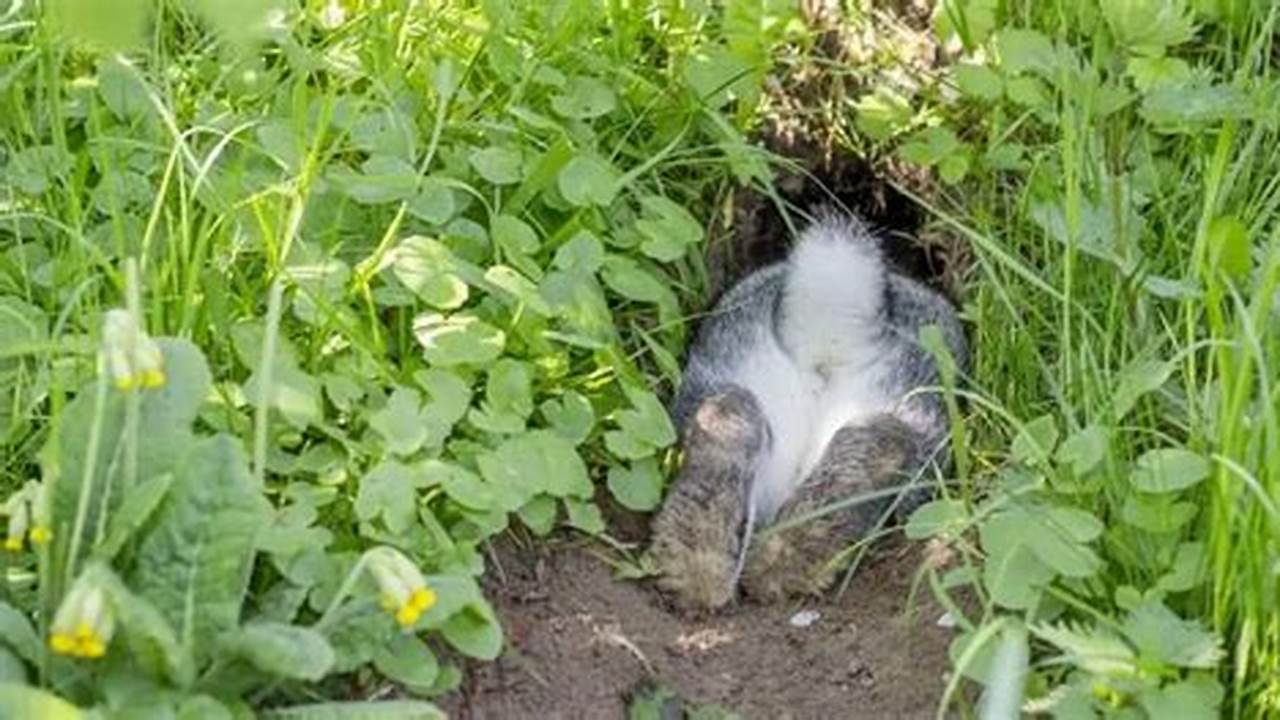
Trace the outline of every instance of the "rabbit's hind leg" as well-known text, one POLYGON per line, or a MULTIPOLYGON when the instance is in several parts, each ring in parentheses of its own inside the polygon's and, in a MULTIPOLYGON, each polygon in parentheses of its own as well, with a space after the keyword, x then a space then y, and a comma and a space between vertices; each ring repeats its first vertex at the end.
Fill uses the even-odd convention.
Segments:
POLYGON ((779 510, 772 527, 758 532, 749 550, 742 578, 743 589, 750 598, 770 603, 794 595, 817 594, 828 588, 838 571, 836 555, 870 530, 893 501, 892 495, 858 500, 858 496, 884 490, 909 479, 909 474, 919 467, 921 450, 920 435, 893 415, 880 415, 858 424, 844 426, 832 438, 818 464, 793 497, 779 510))
POLYGON ((747 525, 749 489, 756 462, 767 441, 769 427, 753 394, 735 385, 727 391, 705 398, 691 415, 683 441, 683 464, 654 523, 651 553, 659 571, 658 587, 674 596, 676 603, 687 610, 706 610, 721 607, 733 598, 747 525))

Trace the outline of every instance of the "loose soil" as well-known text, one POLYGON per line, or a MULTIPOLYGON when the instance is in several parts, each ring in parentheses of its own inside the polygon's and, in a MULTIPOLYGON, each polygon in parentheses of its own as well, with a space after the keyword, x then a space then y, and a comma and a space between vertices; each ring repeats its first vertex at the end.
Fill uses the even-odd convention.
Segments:
POLYGON ((625 718, 629 692, 653 680, 675 691, 686 703, 719 705, 745 718, 795 719, 856 718, 880 719, 933 717, 945 683, 947 648, 952 632, 936 624, 942 612, 924 590, 909 608, 911 578, 920 565, 919 548, 904 546, 882 548, 864 562, 844 596, 786 606, 742 605, 703 619, 684 619, 665 608, 660 596, 643 582, 614 580, 609 566, 601 558, 609 551, 588 545, 553 547, 541 543, 519 550, 508 542, 495 555, 502 572, 489 572, 487 594, 495 604, 507 633, 509 650, 496 662, 468 667, 464 687, 444 703, 451 718, 462 720, 541 718, 560 720, 625 718), (790 621, 801 610, 818 612, 819 618, 807 627, 794 627, 790 621))

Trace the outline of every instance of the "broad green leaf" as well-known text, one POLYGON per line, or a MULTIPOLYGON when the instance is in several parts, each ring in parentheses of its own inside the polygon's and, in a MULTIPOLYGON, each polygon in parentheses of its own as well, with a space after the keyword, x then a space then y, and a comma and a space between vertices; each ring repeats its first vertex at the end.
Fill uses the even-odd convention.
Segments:
POLYGON ((383 440, 387 449, 393 454, 401 456, 409 455, 420 449, 429 438, 430 429, 422 409, 422 402, 419 393, 411 387, 396 386, 386 404, 383 408, 370 414, 368 418, 369 425, 383 440))
POLYGON ((9 682, 0 683, 0 717, 17 720, 26 718, 44 720, 79 720, 89 717, 75 706, 52 693, 36 688, 9 682))
POLYGON ((996 37, 996 46, 1002 69, 1012 76, 1024 72, 1032 72, 1048 78, 1053 78, 1058 63, 1057 54, 1050 39, 1035 30, 1008 28, 1000 31, 996 37))
POLYGON ((1110 429, 1105 426, 1089 425, 1066 438, 1057 450, 1055 457, 1058 463, 1070 466, 1073 473, 1078 477, 1085 475, 1099 465, 1105 457, 1110 439, 1110 429))
POLYGON ((361 479, 354 507, 357 516, 361 521, 368 522, 380 517, 392 533, 401 534, 413 527, 417 512, 416 490, 426 484, 426 480, 418 469, 389 459, 381 462, 361 479))
POLYGON ((575 391, 568 391, 560 399, 549 399, 540 406, 540 412, 556 433, 567 439, 575 445, 579 445, 587 439, 596 422, 594 409, 587 398, 575 391))
MULTIPOLYGON (((195 663, 189 648, 180 643, 173 626, 155 605, 146 598, 133 592, 106 565, 95 563, 88 566, 83 572, 96 574, 95 582, 105 588, 110 602, 116 613, 118 624, 123 629, 124 642, 128 645, 133 663, 156 679, 165 679, 176 686, 187 686, 192 682, 195 671, 195 663)), ((200 649, 206 652, 213 648, 210 643, 200 649)), ((199 602, 193 595, 182 599, 199 602)))
POLYGON ((610 452, 621 459, 636 460, 646 457, 675 443, 676 434, 668 414, 657 398, 650 390, 628 387, 624 388, 633 408, 618 411, 613 418, 619 429, 605 433, 605 443, 610 452))
POLYGON ((1167 573, 1158 580, 1157 587, 1168 592, 1184 592, 1200 585, 1207 579, 1206 545, 1201 542, 1184 542, 1179 544, 1172 565, 1167 573))
POLYGON ((952 130, 943 126, 933 126, 912 135, 898 150, 898 156, 911 163, 927 166, 935 165, 952 155, 962 150, 962 145, 952 130))
POLYGON ((494 288, 502 291, 497 297, 516 307, 517 311, 529 310, 539 315, 549 315, 553 310, 539 292, 538 286, 518 271, 505 265, 492 265, 484 273, 484 280, 494 288))
POLYGON ((422 640, 411 634, 395 634, 389 642, 375 649, 373 659, 374 665, 378 672, 390 679, 403 685, 412 692, 419 693, 429 692, 439 673, 439 663, 435 654, 422 640))
POLYGON ((855 105, 855 123, 858 129, 874 140, 882 141, 907 128, 913 116, 913 112, 908 100, 898 93, 886 86, 878 86, 875 90, 859 99, 855 105))
POLYGON ((537 233, 529 224, 514 216, 504 214, 493 218, 490 231, 495 245, 507 253, 518 255, 529 255, 538 251, 541 246, 537 233))
POLYGON ((434 239, 414 236, 406 239, 393 251, 391 267, 397 279, 423 301, 435 308, 445 310, 455 309, 463 305, 469 297, 469 287, 458 273, 458 261, 446 246, 434 239))
POLYGON ((1164 448, 1149 451, 1137 459, 1131 477, 1132 484, 1140 491, 1154 493, 1174 492, 1197 484, 1208 477, 1211 469, 1208 460, 1196 453, 1182 448, 1164 448))
POLYGON ((488 603, 481 598, 467 605, 459 612, 451 616, 441 628, 441 634, 454 648, 471 658, 486 660, 493 660, 500 654, 503 646, 503 634, 497 618, 488 603))
POLYGON ((971 97, 991 101, 997 100, 1003 95, 1003 84, 999 75, 988 67, 983 65, 969 64, 960 64, 953 67, 953 76, 958 87, 962 93, 971 97))
POLYGON ((439 483, 448 497, 463 506, 480 511, 495 509, 509 510, 512 503, 501 501, 501 488, 486 482, 477 475, 466 468, 436 460, 429 460, 423 468, 432 483, 439 483))
POLYGON ((498 185, 515 184, 523 178, 522 165, 522 159, 519 152, 508 148, 495 146, 473 151, 470 156, 470 162, 480 176, 489 182, 498 185))
POLYGON ((1087 577, 1097 572, 1102 566, 1102 561, 1092 549, 1070 536, 1073 530, 1070 526, 1064 527, 1050 519, 1046 522, 1044 531, 1031 533, 1026 540, 1026 544, 1039 559, 1058 574, 1074 578, 1087 577))
POLYGON ((1045 464, 1052 455, 1057 443, 1059 432, 1054 417, 1050 415, 1043 415, 1027 423, 1021 428, 1011 444, 1011 457, 1014 461, 1035 464, 1045 464))
POLYGON ((1006 95, 1012 103, 1035 110, 1047 107, 1050 100, 1047 89, 1042 81, 1033 77, 1016 77, 1009 80, 1006 84, 1006 95))
POLYGON ((1070 540, 1077 543, 1085 543, 1090 542, 1100 537, 1104 529, 1103 524, 1093 515, 1081 509, 1061 506, 1051 506, 1040 510, 1038 516, 1047 524, 1070 540))
POLYGON ((41 643, 28 617, 6 602, 0 602, 0 642, 12 650, 23 659, 34 664, 40 662, 41 653, 41 643))
POLYGON ((608 472, 607 483, 609 490, 622 506, 634 511, 645 512, 655 509, 662 500, 663 477, 655 458, 650 457, 631 462, 629 466, 621 465, 611 467, 608 472))
POLYGON ((125 121, 134 120, 142 117, 153 110, 147 87, 141 82, 139 74, 129 68, 122 59, 115 57, 105 57, 100 61, 98 71, 98 90, 103 102, 118 119, 125 121))
POLYGON ((410 214, 425 222, 434 225, 443 225, 451 219, 457 211, 457 204, 450 186, 438 178, 429 176, 420 183, 416 194, 407 201, 406 208, 410 214))
POLYGON ((323 635, 313 629, 280 623, 252 622, 232 631, 219 640, 219 646, 224 655, 245 660, 258 670, 273 676, 314 682, 324 678, 332 669, 334 662, 334 651, 323 635))
POLYGON ((1125 499, 1121 511, 1121 516, 1126 523, 1152 533, 1165 533, 1174 531, 1184 526, 1194 518, 1197 513, 1196 504, 1183 500, 1177 500, 1178 496, 1172 493, 1155 495, 1138 493, 1131 493, 1125 499))
POLYGON ((611 204, 617 192, 619 176, 615 168, 605 160, 592 153, 575 156, 558 174, 558 187, 561 193, 570 204, 580 206, 594 205, 604 207, 611 204))
POLYGON ((703 228, 685 208, 663 196, 651 195, 641 198, 642 215, 634 227, 643 239, 640 244, 641 251, 646 255, 660 262, 672 262, 684 256, 690 248, 698 245, 703 239, 703 228))
POLYGON ((1164 720, 1215 720, 1222 717, 1222 701, 1225 693, 1218 681, 1209 674, 1195 673, 1186 679, 1177 681, 1157 689, 1146 690, 1138 696, 1138 701, 1146 711, 1149 718, 1164 720))
POLYGON ((1223 216, 1215 219, 1211 224, 1208 231, 1211 263, 1212 267, 1223 272, 1236 281, 1240 281, 1247 277, 1252 266, 1252 260, 1250 254, 1251 246, 1248 229, 1238 218, 1231 216, 1223 216))
POLYGON ((433 313, 425 313, 415 317, 413 329, 416 337, 424 349, 424 355, 429 362, 439 366, 451 366, 464 364, 483 365, 495 360, 502 352, 506 339, 505 333, 472 315, 460 314, 449 316, 433 313))
POLYGON ((604 260, 602 278, 609 288, 626 298, 640 302, 658 303, 662 301, 668 291, 663 282, 629 257, 609 253, 604 260))
POLYGON ((1026 609, 1035 604, 1044 588, 1054 577, 1055 573, 1024 545, 1018 545, 1011 550, 988 557, 982 568, 983 584, 994 602, 1011 610, 1026 609))
POLYGON ((464 417, 471 402, 471 387, 466 381, 449 371, 432 368, 415 373, 414 380, 428 393, 428 399, 423 409, 423 418, 429 432, 427 447, 438 447, 448 438, 455 423, 464 417))
POLYGON ((174 473, 174 483, 153 519, 153 529, 143 539, 136 554, 130 585, 138 594, 155 605, 173 627, 190 628, 197 652, 208 652, 215 638, 237 626, 258 532, 268 521, 270 508, 253 481, 238 441, 222 434, 197 442, 174 473))
POLYGON ((1159 601, 1152 600, 1145 603, 1131 613, 1122 625, 1122 632, 1138 649, 1141 657, 1177 667, 1199 669, 1216 669, 1219 662, 1225 655, 1221 639, 1213 632, 1204 628, 1198 620, 1181 618, 1159 601))
POLYGON ((1143 92, 1147 92, 1159 86, 1185 83, 1191 79, 1192 75, 1190 66, 1183 59, 1170 57, 1133 57, 1128 62, 1126 71, 1137 89, 1143 92))
POLYGON ((684 79, 700 100, 713 108, 719 108, 734 98, 749 102, 759 91, 760 69, 747 59, 718 44, 710 44, 697 51, 685 65, 684 79))
MULTIPOLYGON (((323 418, 320 383, 316 378, 295 366, 279 360, 272 369, 270 388, 267 395, 268 403, 296 428, 303 429, 312 424, 319 423, 323 418)), ((258 401, 263 374, 256 370, 245 383, 244 392, 252 403, 258 401)))
POLYGON ((0 645, 0 685, 8 684, 27 685, 29 681, 27 664, 5 646, 0 645))
POLYGON ((562 116, 573 119, 592 119, 609 113, 616 107, 617 101, 612 89, 599 79, 588 76, 575 76, 569 82, 563 92, 553 97, 551 103, 554 110, 562 116))
POLYGON ((569 525, 583 532, 593 535, 597 535, 605 531, 604 521, 598 506, 591 502, 574 498, 566 498, 564 502, 568 517, 569 525))
POLYGON ((938 536, 944 537, 956 534, 963 530, 970 521, 970 515, 964 503, 958 500, 942 498, 924 504, 912 513, 904 530, 908 538, 918 540, 938 536))
POLYGON ((237 720, 232 711, 225 705, 208 694, 186 696, 177 709, 176 720, 237 720))
POLYGON ((1169 84, 1156 87, 1144 97, 1140 112, 1144 119, 1162 131, 1173 132, 1196 130, 1203 126, 1229 120, 1246 119, 1255 113, 1255 106, 1243 89, 1233 85, 1218 84, 1210 85, 1195 80, 1187 83, 1169 84))
POLYGON ((521 507, 518 512, 520 519, 536 536, 547 536, 554 528, 558 512, 558 505, 556 499, 548 495, 539 495, 521 507))
POLYGON ((524 432, 528 418, 534 408, 531 371, 528 364, 509 358, 502 358, 492 365, 488 372, 485 391, 486 399, 480 408, 471 410, 469 420, 478 428, 496 434, 512 434, 524 432))
POLYGON ((600 268, 604 259, 604 246, 595 235, 588 231, 583 230, 576 233, 567 241, 556 250, 553 261, 555 267, 562 270, 586 273, 593 273, 600 268))
POLYGON ((13 183, 19 190, 33 196, 42 194, 64 179, 70 171, 73 163, 73 158, 69 152, 50 145, 36 145, 18 150, 10 156, 8 165, 5 169, 6 179, 13 183))
POLYGON ((166 473, 140 483, 128 492, 119 508, 111 514, 108 531, 102 543, 95 551, 95 556, 109 562, 147 521, 159 506, 173 484, 173 474, 166 473))
POLYGON ((434 705, 424 701, 402 700, 388 701, 339 702, 305 705, 261 711, 261 717, 265 720, 447 720, 447 716, 434 705))
MULTIPOLYGON (((192 441, 191 426, 210 388, 210 374, 203 356, 193 344, 184 340, 157 338, 163 354, 166 383, 160 389, 140 390, 137 481, 173 472, 192 441)), ((90 435, 94 419, 95 383, 91 381, 62 411, 59 422, 42 458, 49 474, 56 474, 58 479, 51 488, 51 523, 54 537, 71 537, 85 471, 90 435)), ((103 409, 95 473, 89 478, 93 493, 89 500, 89 519, 97 518, 101 512, 107 474, 113 466, 124 434, 126 394, 109 389, 103 409)), ((85 527, 83 545, 86 552, 97 543, 96 522, 88 522, 85 527)), ((117 508, 128 482, 118 479, 110 485, 114 491, 109 506, 117 508)))
POLYGON ((487 482, 499 488, 504 500, 510 500, 505 509, 514 511, 538 494, 544 493, 558 497, 590 498, 594 490, 583 462, 571 443, 550 431, 534 430, 505 441, 495 450, 479 456, 477 462, 482 475, 487 482))
POLYGON ((1120 420, 1130 412, 1142 396, 1160 388, 1165 383, 1175 367, 1172 362, 1140 359, 1129 363, 1118 374, 1116 387, 1113 394, 1113 410, 1115 419, 1120 420))
POLYGON ((1186 42, 1195 34, 1194 16, 1185 0, 1114 0, 1100 4, 1103 16, 1119 44, 1134 53, 1155 56, 1163 55, 1166 49, 1186 42))

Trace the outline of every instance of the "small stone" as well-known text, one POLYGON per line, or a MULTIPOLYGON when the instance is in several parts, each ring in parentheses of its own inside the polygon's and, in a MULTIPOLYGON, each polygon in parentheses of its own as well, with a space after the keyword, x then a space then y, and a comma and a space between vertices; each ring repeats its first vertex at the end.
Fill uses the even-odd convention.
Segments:
POLYGON ((794 614, 789 620, 790 625, 797 628, 808 628, 818 621, 821 617, 821 613, 815 610, 803 610, 794 614))
POLYGON ((957 623, 955 618, 950 611, 946 611, 940 616, 936 622, 936 625, 943 628, 954 628, 957 623))

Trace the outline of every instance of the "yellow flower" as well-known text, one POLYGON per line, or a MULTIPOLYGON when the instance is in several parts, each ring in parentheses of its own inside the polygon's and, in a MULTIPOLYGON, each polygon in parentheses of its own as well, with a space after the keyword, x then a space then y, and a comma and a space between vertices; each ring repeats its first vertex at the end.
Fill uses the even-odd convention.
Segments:
POLYGON ((114 631, 114 612, 108 601, 105 591, 94 579, 90 573, 84 573, 76 580, 58 608, 50 633, 49 646, 55 653, 66 656, 87 659, 97 659, 104 656, 114 631))
POLYGON ((138 325, 130 313, 121 309, 114 309, 107 312, 104 321, 102 354, 107 368, 117 389, 128 391, 138 387, 153 389, 164 385, 166 378, 163 367, 164 359, 159 346, 138 325))
POLYGON ((395 617, 398 624, 405 629, 413 627, 425 612, 438 601, 435 592, 426 586, 425 580, 418 568, 401 553, 391 547, 379 547, 368 551, 366 557, 370 573, 380 589, 380 605, 395 617))
POLYGON ((52 531, 47 527, 43 525, 36 525, 31 530, 29 534, 30 541, 35 545, 42 545, 48 542, 52 539, 52 531))
POLYGON ((23 546, 23 542, 21 537, 16 537, 10 536, 5 539, 4 544, 5 549, 12 552, 18 552, 22 550, 23 546))
POLYGON ((30 508, 28 487, 16 492, 7 499, 3 508, 8 517, 7 535, 4 544, 5 549, 12 552, 17 552, 23 549, 24 540, 30 521, 30 508))

